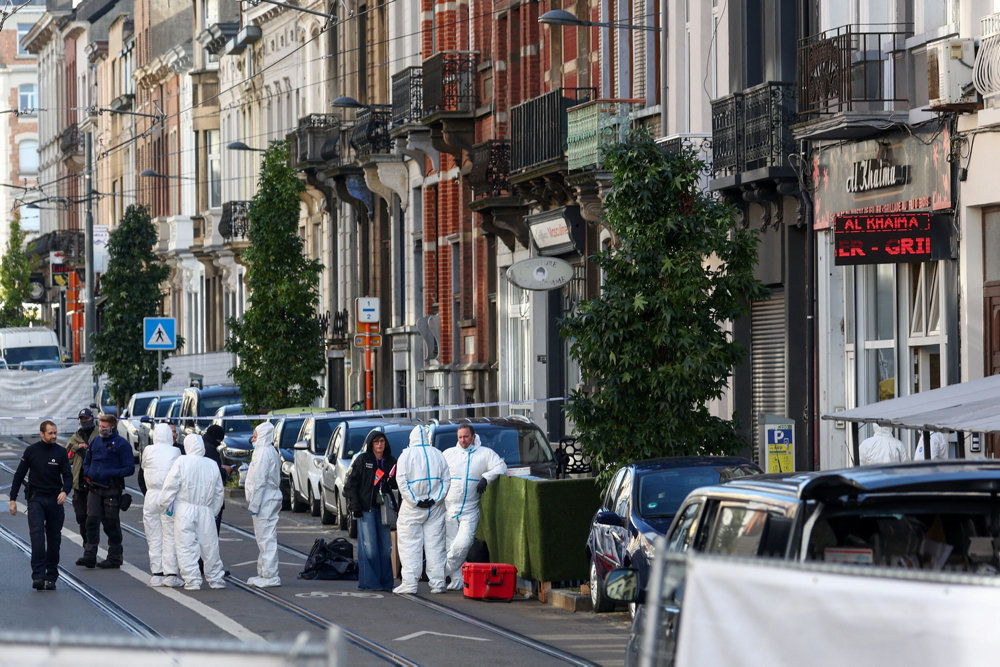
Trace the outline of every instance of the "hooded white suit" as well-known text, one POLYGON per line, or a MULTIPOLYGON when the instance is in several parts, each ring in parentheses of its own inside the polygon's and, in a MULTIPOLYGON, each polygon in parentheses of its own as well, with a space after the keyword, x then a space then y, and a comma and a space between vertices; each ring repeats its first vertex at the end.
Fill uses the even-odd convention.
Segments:
POLYGON ((259 550, 257 565, 258 576, 247 579, 249 585, 261 587, 281 586, 278 570, 277 539, 277 526, 282 497, 280 489, 280 454, 273 444, 274 427, 266 421, 257 426, 254 431, 255 436, 253 456, 246 475, 244 488, 259 550))
POLYGON ((445 591, 444 568, 446 553, 444 518, 446 511, 443 500, 449 489, 450 477, 448 466, 442 454, 431 443, 429 427, 417 426, 411 431, 409 445, 398 457, 396 467, 396 478, 402 501, 397 520, 397 540, 402 573, 402 583, 394 589, 394 593, 416 593, 418 580, 421 574, 422 556, 426 556, 426 570, 432 593, 445 591), (430 508, 419 508, 417 502, 430 499, 435 502, 430 508))
POLYGON ((224 588, 224 570, 219 554, 219 544, 215 524, 215 517, 221 509, 223 502, 223 488, 218 466, 213 460, 204 456, 205 448, 201 435, 189 434, 184 441, 185 454, 176 459, 167 476, 158 502, 161 509, 168 510, 173 504, 173 512, 177 557, 186 590, 199 590, 203 581, 198 566, 199 555, 204 563, 205 577, 212 588, 224 588))
MULTIPOLYGON (((945 459, 949 458, 949 442, 947 437, 943 432, 936 431, 931 433, 930 438, 930 443, 931 459, 945 459)), ((914 454, 914 461, 925 460, 922 432, 917 439, 917 445, 914 454)))
POLYGON ((176 577, 178 569, 174 540, 174 524, 173 517, 166 514, 159 506, 158 502, 165 479, 174 462, 180 455, 179 449, 173 445, 173 438, 171 430, 167 424, 159 423, 154 426, 152 437, 152 444, 143 449, 140 463, 146 487, 143 505, 143 520, 147 541, 151 574, 150 586, 180 585, 180 580, 176 577))
POLYGON ((874 435, 861 442, 859 446, 860 465, 867 465, 909 461, 909 456, 904 444, 893 436, 890 428, 874 425, 874 435))
POLYGON ((489 483, 506 473, 507 467, 502 458, 491 449, 482 445, 479 435, 475 435, 474 442, 464 450, 459 444, 446 450, 443 454, 451 472, 451 481, 446 500, 446 537, 448 548, 445 569, 446 575, 451 577, 450 590, 462 590, 462 581, 461 567, 472 544, 478 526, 480 498, 477 486, 483 478, 489 483))

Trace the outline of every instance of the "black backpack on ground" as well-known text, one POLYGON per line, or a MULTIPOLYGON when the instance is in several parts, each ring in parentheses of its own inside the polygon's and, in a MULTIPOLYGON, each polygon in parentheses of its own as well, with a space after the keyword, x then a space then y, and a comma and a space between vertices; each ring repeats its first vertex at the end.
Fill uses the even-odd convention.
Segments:
POLYGON ((358 580, 358 566, 357 561, 353 559, 353 546, 346 538, 337 538, 328 543, 320 537, 314 543, 307 558, 303 571, 299 573, 299 578, 314 580, 358 580))

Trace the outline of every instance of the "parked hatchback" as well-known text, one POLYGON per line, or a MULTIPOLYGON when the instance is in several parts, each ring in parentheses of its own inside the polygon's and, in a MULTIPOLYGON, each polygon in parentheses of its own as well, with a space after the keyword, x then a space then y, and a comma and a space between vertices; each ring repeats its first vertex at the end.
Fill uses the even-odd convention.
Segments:
POLYGON ((178 430, 180 438, 192 433, 202 434, 210 423, 216 411, 223 406, 242 402, 242 398, 238 387, 230 385, 211 385, 203 388, 195 387, 188 387, 183 390, 180 408, 178 430))
MULTIPOLYGON (((666 535, 666 552, 683 553, 689 549, 709 553, 850 564, 856 566, 874 565, 935 571, 949 570, 995 576, 1000 570, 1000 505, 995 501, 1000 490, 1000 462, 955 460, 865 466, 839 470, 752 477, 697 489, 683 502, 666 535)), ((680 588, 675 588, 658 601, 649 600, 634 619, 625 663, 637 664, 647 614, 656 614, 658 664, 672 665, 678 624, 682 619, 680 588)), ((636 569, 612 571, 608 579, 617 579, 621 591, 637 583, 636 569)), ((641 601, 643 590, 635 585, 631 601, 641 601)))
POLYGON ((593 518, 586 545, 586 553, 589 564, 590 592, 593 612, 611 611, 616 603, 605 595, 604 578, 610 570, 622 567, 637 569, 640 586, 645 586, 652 557, 654 539, 665 533, 681 504, 690 492, 699 487, 717 484, 763 473, 757 465, 745 458, 720 456, 691 456, 654 459, 626 465, 617 471, 603 496, 601 504, 593 518))
POLYGON ((274 426, 274 442, 281 456, 280 488, 282 495, 282 510, 288 510, 292 509, 291 494, 292 484, 291 480, 294 466, 294 447, 303 424, 310 414, 335 411, 333 409, 309 407, 277 409, 269 413, 272 417, 271 421, 274 426))
POLYGON ((374 433, 381 432, 386 435, 392 455, 398 458, 399 453, 408 446, 409 435, 418 422, 414 420, 396 419, 360 419, 340 423, 335 429, 328 445, 322 474, 320 494, 321 498, 320 516, 324 524, 336 524, 339 529, 347 529, 350 537, 355 537, 357 528, 355 520, 351 517, 343 490, 347 472, 355 456, 362 451, 374 433))
POLYGON ((300 429, 294 448, 294 457, 291 478, 291 496, 292 512, 310 511, 313 516, 320 516, 320 488, 322 473, 325 463, 326 449, 334 430, 346 418, 339 416, 331 417, 309 417, 305 419, 300 429))

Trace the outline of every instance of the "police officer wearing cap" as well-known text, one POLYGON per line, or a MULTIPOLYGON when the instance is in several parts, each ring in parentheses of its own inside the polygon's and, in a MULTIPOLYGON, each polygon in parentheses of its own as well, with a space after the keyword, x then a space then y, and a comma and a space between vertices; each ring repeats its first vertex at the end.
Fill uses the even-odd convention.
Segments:
POLYGON ((71 436, 66 445, 67 453, 72 467, 73 481, 73 507, 76 520, 78 524, 81 537, 86 541, 86 525, 88 488, 85 480, 82 475, 83 462, 88 448, 99 435, 95 422, 93 412, 87 408, 82 408, 78 414, 80 428, 71 436))

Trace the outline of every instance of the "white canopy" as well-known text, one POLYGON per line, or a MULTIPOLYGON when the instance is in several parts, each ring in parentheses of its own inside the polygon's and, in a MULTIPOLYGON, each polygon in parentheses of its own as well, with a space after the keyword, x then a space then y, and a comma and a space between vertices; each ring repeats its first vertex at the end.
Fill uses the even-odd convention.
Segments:
POLYGON ((1000 374, 988 377, 969 381, 825 415, 824 419, 858 422, 876 422, 880 424, 911 429, 934 431, 952 431, 1000 433, 1000 374))

